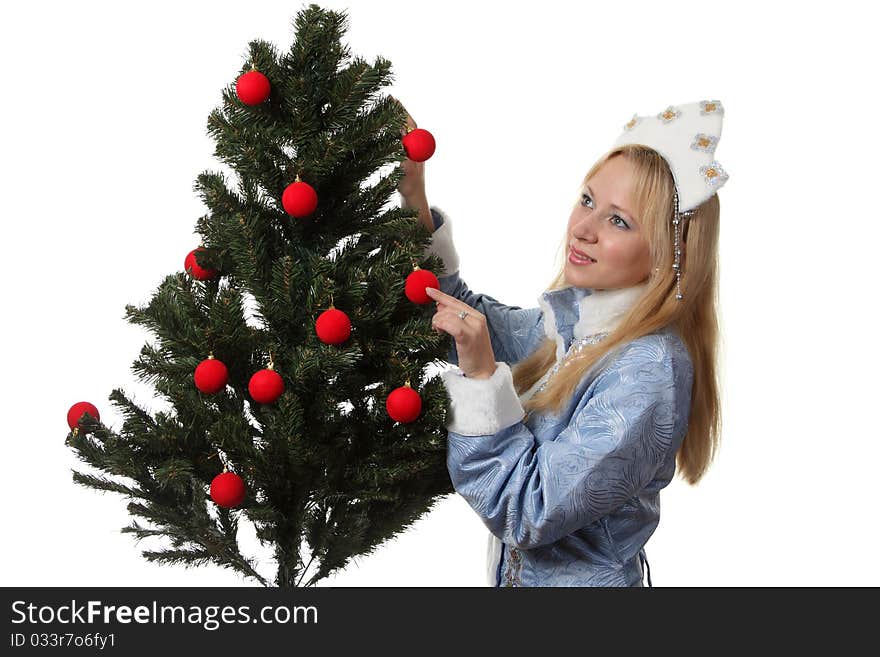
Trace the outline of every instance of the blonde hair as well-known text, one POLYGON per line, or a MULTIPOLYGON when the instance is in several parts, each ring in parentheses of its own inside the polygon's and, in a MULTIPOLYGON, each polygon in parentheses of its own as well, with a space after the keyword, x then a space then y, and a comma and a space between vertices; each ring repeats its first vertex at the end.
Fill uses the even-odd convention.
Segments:
MULTIPOLYGON (((615 156, 625 157, 634 167, 635 211, 649 243, 652 266, 646 290, 614 330, 599 343, 584 346, 567 367, 560 367, 542 390, 523 403, 526 412, 559 412, 564 402, 570 398, 586 373, 603 358, 634 340, 669 326, 677 330, 687 347, 694 369, 691 407, 687 433, 676 456, 677 473, 693 486, 702 478, 716 454, 720 440, 721 414, 717 368, 719 332, 717 315, 718 249, 720 207, 717 193, 696 208, 695 213, 680 224, 682 240, 680 262, 682 300, 676 300, 676 276, 672 266, 674 255, 673 237, 674 187, 672 175, 664 158, 647 146, 630 144, 611 150, 601 157, 587 173, 578 191, 578 204, 584 186, 606 161, 615 156)), ((535 351, 512 368, 517 394, 530 390, 556 361, 556 342, 547 337, 535 351)), ((559 247, 562 257, 557 273, 547 290, 567 288, 564 271, 568 240, 567 232, 559 247)))

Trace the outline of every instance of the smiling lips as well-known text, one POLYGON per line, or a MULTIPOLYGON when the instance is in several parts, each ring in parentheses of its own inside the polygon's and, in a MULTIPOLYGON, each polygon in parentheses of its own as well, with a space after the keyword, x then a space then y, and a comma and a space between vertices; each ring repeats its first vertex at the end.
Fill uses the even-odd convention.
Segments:
POLYGON ((597 262, 586 254, 570 246, 570 251, 573 256, 578 260, 592 262, 597 262))

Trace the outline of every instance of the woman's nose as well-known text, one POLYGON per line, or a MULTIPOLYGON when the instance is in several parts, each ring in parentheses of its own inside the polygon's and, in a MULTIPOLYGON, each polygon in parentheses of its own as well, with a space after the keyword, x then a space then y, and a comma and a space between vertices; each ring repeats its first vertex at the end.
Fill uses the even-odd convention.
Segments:
POLYGON ((591 214, 581 218, 574 224, 573 233, 578 239, 589 242, 594 242, 597 234, 597 226, 594 219, 595 213, 591 213, 591 214))

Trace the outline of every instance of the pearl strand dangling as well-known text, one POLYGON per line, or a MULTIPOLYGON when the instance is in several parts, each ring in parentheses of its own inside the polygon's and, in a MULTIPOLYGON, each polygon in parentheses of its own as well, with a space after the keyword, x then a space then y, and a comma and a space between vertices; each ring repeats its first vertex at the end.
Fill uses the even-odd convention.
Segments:
POLYGON ((680 286, 680 242, 680 230, 679 197, 676 189, 674 197, 674 216, 673 220, 674 228, 674 249, 675 255, 673 268, 676 272, 676 289, 677 287, 676 299, 680 301, 683 299, 680 286))

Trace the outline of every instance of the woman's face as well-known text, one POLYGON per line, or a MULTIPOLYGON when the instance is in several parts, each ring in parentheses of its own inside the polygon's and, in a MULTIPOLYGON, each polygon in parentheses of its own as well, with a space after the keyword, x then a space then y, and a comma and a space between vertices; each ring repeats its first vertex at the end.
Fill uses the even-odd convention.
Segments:
POLYGON ((576 287, 595 289, 613 289, 629 287, 644 281, 650 273, 651 263, 648 243, 635 211, 632 192, 633 168, 629 161, 620 155, 610 158, 587 183, 582 197, 569 218, 567 229, 568 242, 564 272, 566 282, 576 287), (572 252, 572 247, 593 259, 586 265, 572 252))

